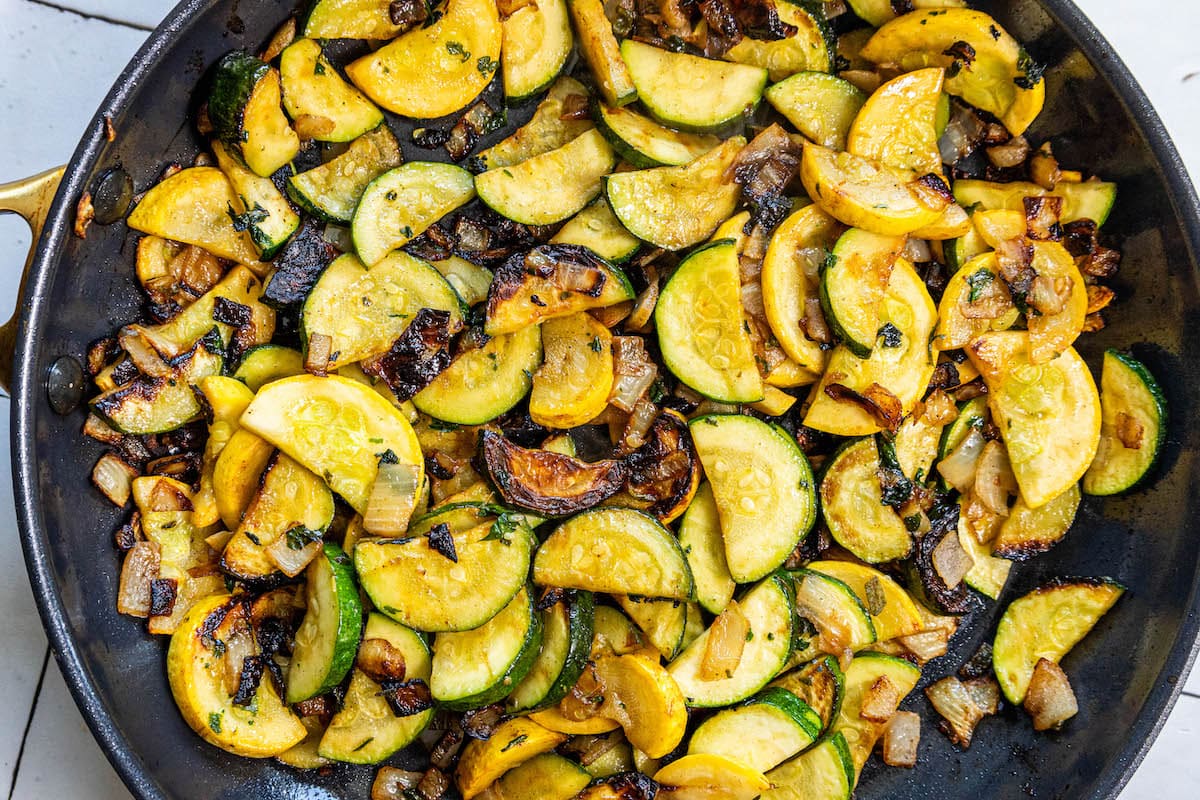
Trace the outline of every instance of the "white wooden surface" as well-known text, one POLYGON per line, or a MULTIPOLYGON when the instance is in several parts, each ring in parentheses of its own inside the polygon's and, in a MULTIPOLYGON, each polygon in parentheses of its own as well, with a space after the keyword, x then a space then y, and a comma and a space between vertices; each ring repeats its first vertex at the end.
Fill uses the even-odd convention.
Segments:
MULTIPOLYGON (((0 153, 0 182, 20 178, 65 161, 112 80, 158 20, 174 5, 174 0, 0 0, 0 153)), ((125 800, 129 797, 84 726, 57 668, 46 669, 46 642, 33 605, 17 539, 7 453, 0 456, 0 550, 9 555, 0 561, 0 723, 0 794, 15 800, 66 798, 125 800)), ((1200 171, 1200 5, 1172 0, 1140 0, 1132 10, 1128 0, 1076 0, 1115 45, 1148 92, 1196 176, 1200 171)), ((1123 794, 1123 800, 1193 800, 1200 792, 1200 671, 1189 680, 1186 691, 1145 763, 1123 794)), ((0 217, 0 298, 13 298, 29 237, 23 223, 15 217, 0 217)), ((0 407, 0 450, 8 441, 8 410, 0 407)), ((0 301, 0 312, 6 316, 11 301, 0 301)))

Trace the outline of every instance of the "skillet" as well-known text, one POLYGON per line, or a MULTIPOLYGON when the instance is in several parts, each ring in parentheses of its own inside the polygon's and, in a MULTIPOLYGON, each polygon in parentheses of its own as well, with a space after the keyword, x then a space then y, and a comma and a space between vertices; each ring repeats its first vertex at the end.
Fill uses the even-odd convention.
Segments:
MULTIPOLYGON (((1109 574, 1131 590, 1066 661, 1080 700, 1080 713, 1061 734, 1034 734, 1018 708, 983 723, 970 752, 960 752, 927 725, 915 771, 866 767, 858 798, 1115 798, 1150 746, 1177 696, 1193 658, 1200 621, 1200 543, 1191 520, 1200 517, 1195 461, 1200 454, 1200 422, 1193 388, 1200 382, 1200 315, 1200 202, 1175 149, 1147 99, 1119 58, 1075 6, 1065 0, 1014 0, 973 4, 992 14, 1048 68, 1047 107, 1031 134, 1051 138, 1063 164, 1082 166, 1120 184, 1119 201, 1105 230, 1117 236, 1124 258, 1108 328, 1084 341, 1081 352, 1095 366, 1104 347, 1130 348, 1160 378, 1173 413, 1165 453, 1149 488, 1126 498, 1085 499, 1071 535, 1051 553, 1017 569, 1001 600, 968 617, 948 656, 927 668, 927 681, 952 672, 990 636, 997 610, 1051 576, 1109 574)), ((0 189, 0 210, 15 210, 45 226, 30 262, 18 305, 21 319, 0 331, 0 380, 11 381, 13 469, 22 542, 35 594, 55 655, 85 719, 129 789, 139 798, 367 798, 374 769, 338 766, 327 776, 296 772, 280 765, 237 758, 204 744, 188 729, 171 702, 163 664, 165 641, 149 638, 139 624, 114 612, 118 563, 109 534, 121 516, 87 480, 101 446, 80 435, 84 411, 55 412, 50 401, 76 400, 82 388, 71 383, 88 344, 139 314, 140 297, 131 268, 136 236, 122 224, 91 226, 86 241, 72 236, 75 202, 111 167, 125 168, 138 191, 152 184, 165 162, 189 163, 201 146, 192 126, 193 91, 208 67, 230 48, 258 49, 291 9, 283 4, 211 0, 184 0, 146 42, 105 99, 66 169, 52 203, 58 171, 0 189), (111 143, 104 135, 106 115, 119 134, 111 143)), ((919 690, 903 707, 931 713, 919 690)), ((416 752, 393 759, 398 766, 415 766, 416 752)))

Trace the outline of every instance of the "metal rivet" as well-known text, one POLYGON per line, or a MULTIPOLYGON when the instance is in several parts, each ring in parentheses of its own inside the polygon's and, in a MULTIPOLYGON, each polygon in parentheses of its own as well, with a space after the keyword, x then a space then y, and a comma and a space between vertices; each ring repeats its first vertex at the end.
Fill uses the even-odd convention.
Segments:
POLYGON ((93 193, 94 221, 100 225, 112 224, 123 218, 132 202, 133 192, 132 178, 120 167, 106 170, 97 180, 93 193))
POLYGON ((53 411, 60 415, 70 414, 79 404, 85 390, 85 378, 83 369, 75 358, 68 356, 61 356, 48 369, 46 383, 48 400, 53 411))

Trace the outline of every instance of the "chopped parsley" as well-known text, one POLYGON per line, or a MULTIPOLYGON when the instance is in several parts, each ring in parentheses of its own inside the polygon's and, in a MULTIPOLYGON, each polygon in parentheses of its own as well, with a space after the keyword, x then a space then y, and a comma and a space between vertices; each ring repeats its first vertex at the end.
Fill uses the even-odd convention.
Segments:
POLYGON ((527 740, 527 735, 521 734, 512 739, 502 748, 500 752, 505 752, 514 747, 518 746, 527 740))
POLYGON ((967 277, 966 282, 970 290, 968 296, 968 302, 974 303, 979 299, 986 287, 992 283, 995 277, 992 272, 985 268, 981 268, 967 277))
POLYGON ((221 714, 217 712, 213 712, 209 714, 208 721, 208 727, 212 730, 214 734, 221 734, 222 728, 221 714))
POLYGON ((480 73, 485 76, 490 76, 499 68, 499 62, 486 55, 479 57, 477 64, 477 68, 480 73))
POLYGON ((285 535, 287 547, 292 550, 298 551, 303 549, 309 544, 313 542, 321 541, 322 537, 321 532, 299 525, 288 530, 285 535))
POLYGON ((227 213, 231 220, 235 231, 242 232, 246 231, 269 217, 269 212, 256 202, 255 207, 239 214, 233 209, 232 204, 228 206, 227 213))
POLYGON ((448 41, 446 44, 446 49, 449 54, 459 57, 462 63, 467 62, 471 57, 471 53, 460 43, 456 41, 448 41))

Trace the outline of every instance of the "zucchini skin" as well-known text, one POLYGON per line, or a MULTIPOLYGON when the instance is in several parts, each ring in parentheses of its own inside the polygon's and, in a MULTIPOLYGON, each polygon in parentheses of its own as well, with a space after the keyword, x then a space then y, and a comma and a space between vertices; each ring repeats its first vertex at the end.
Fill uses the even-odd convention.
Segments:
POLYGON ((269 65, 253 55, 243 50, 235 50, 222 57, 214 68, 212 82, 208 97, 208 116, 218 137, 225 143, 238 152, 246 137, 244 125, 245 108, 255 87, 271 69, 269 65))

